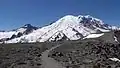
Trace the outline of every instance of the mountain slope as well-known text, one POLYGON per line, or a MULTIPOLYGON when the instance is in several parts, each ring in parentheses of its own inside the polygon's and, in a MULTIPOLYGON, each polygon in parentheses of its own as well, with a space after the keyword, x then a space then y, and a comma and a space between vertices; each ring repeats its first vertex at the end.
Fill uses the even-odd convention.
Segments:
MULTIPOLYGON (((6 43, 11 43, 26 42, 38 42, 53 41, 64 40, 62 39, 69 40, 77 40, 87 36, 93 33, 98 33, 109 32, 111 29, 112 31, 113 27, 103 23, 102 20, 98 19, 88 15, 86 16, 80 16, 82 15, 76 16, 68 15, 66 16, 65 16, 54 23, 52 23, 52 24, 38 29, 33 31, 32 33, 24 35, 20 37, 16 38, 6 41, 6 43)), ((113 29, 115 29, 119 29, 117 27, 113 29)))
POLYGON ((2 42, 16 38, 20 37, 24 35, 26 35, 39 28, 33 26, 29 24, 27 24, 25 25, 24 26, 17 29, 12 30, 10 31, 6 31, 2 32, 1 30, 0 35, 0 42, 2 42))

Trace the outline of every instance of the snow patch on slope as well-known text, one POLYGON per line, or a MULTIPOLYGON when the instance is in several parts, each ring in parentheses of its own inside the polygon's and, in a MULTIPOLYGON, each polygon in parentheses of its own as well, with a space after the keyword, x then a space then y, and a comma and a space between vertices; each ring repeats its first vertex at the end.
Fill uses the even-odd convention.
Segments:
POLYGON ((120 62, 120 60, 117 58, 108 58, 111 60, 116 62, 116 61, 120 62))
POLYGON ((117 38, 114 36, 115 41, 118 42, 117 38))
POLYGON ((67 38, 62 31, 56 33, 48 40, 51 41, 56 41, 65 40, 69 40, 67 38))
POLYGON ((20 28, 13 34, 17 35, 19 33, 23 33, 28 29, 22 28, 20 28))
POLYGON ((105 34, 103 33, 99 34, 91 34, 85 37, 84 39, 91 38, 97 38, 102 36, 103 35, 105 34))
POLYGON ((7 32, 0 32, 0 39, 9 38, 16 32, 14 31, 11 31, 7 32))
POLYGON ((108 29, 104 29, 94 26, 93 27, 97 29, 95 30, 99 30, 103 32, 110 32, 110 30, 108 29))
POLYGON ((37 38, 38 40, 41 36, 41 35, 45 34, 39 29, 38 30, 34 30, 33 32, 28 35, 24 35, 18 38, 17 38, 10 40, 6 41, 6 43, 14 43, 12 42, 16 43, 27 42, 31 43, 32 42, 37 42, 37 38))

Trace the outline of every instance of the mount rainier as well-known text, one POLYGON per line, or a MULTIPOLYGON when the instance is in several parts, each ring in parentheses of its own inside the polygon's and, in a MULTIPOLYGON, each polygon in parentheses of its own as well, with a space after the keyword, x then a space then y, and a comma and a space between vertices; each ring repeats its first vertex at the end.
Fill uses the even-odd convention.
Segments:
POLYGON ((3 43, 24 43, 28 42, 27 43, 37 42, 54 41, 71 40, 77 40, 85 38, 90 38, 91 36, 94 37, 98 37, 104 34, 104 32, 108 32, 112 30, 120 30, 120 28, 106 24, 104 24, 102 20, 95 18, 89 15, 84 16, 80 15, 78 16, 69 15, 62 17, 62 18, 55 22, 47 26, 42 27, 42 28, 35 27, 29 24, 24 25, 24 26, 14 30, 8 31, 1 31, 0 34, 0 42, 3 43))

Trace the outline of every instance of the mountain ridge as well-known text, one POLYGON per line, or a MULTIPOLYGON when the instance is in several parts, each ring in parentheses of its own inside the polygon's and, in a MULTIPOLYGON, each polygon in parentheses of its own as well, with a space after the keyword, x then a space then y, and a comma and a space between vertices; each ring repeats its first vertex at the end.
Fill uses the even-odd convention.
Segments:
POLYGON ((15 29, 8 31, 3 31, 5 32, 1 31, 0 32, 0 41, 5 41, 10 40, 14 38, 21 37, 23 35, 24 35, 31 33, 34 29, 35 30, 39 28, 33 26, 29 24, 25 24, 25 25, 16 29, 15 29))
MULTIPOLYGON (((68 40, 68 39, 71 40, 77 40, 87 36, 94 33, 99 33, 108 32, 112 30, 120 30, 120 28, 106 24, 104 24, 102 20, 95 18, 89 15, 81 16, 83 15, 75 16, 71 15, 67 15, 63 17, 57 21, 47 26, 41 27, 43 28, 34 27, 29 24, 26 24, 25 27, 25 29, 27 25, 28 28, 26 29, 30 28, 31 31, 29 32, 29 30, 25 32, 27 32, 29 33, 26 33, 24 34, 24 30, 22 31, 24 35, 22 35, 20 37, 16 37, 8 40, 3 41, 6 43, 17 43, 21 42, 22 43, 27 42, 31 43, 32 42, 41 42, 50 41, 54 41, 65 40, 63 39, 68 40)), ((13 34, 15 34, 14 32, 13 34)))

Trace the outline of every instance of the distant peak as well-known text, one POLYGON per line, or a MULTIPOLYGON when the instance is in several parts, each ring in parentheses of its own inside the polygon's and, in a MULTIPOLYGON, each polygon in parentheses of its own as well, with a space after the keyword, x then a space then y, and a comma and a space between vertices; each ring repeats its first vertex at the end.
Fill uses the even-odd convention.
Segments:
POLYGON ((97 18, 92 17, 94 16, 88 15, 80 15, 76 16, 72 15, 67 15, 62 18, 71 18, 75 17, 82 18, 86 18, 97 19, 97 18))
POLYGON ((33 26, 30 24, 26 24, 22 27, 20 28, 27 28, 30 29, 28 28, 32 29, 30 28, 37 29, 39 28, 34 26, 33 26))
POLYGON ((34 27, 30 24, 25 24, 24 27, 34 27))
POLYGON ((74 18, 83 19, 87 19, 94 20, 102 22, 103 21, 90 15, 80 15, 76 16, 72 15, 67 15, 62 18, 64 19, 69 19, 74 18))
POLYGON ((71 15, 67 15, 62 18, 67 19, 65 18, 69 19, 74 17, 76 16, 71 15))

